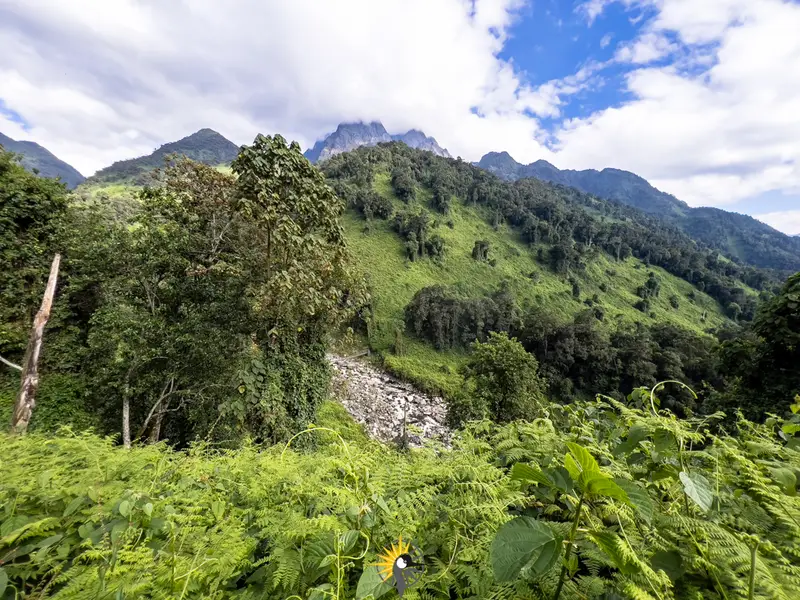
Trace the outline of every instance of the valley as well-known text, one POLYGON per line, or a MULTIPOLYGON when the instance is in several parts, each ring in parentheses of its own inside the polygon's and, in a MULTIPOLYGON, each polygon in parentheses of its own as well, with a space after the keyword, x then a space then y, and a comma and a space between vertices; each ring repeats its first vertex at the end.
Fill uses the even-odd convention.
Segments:
MULTIPOLYGON (((0 257, 9 268, 0 273, 0 355, 9 359, 0 373, 0 416, 11 420, 29 329, 54 252, 63 253, 63 265, 41 356, 41 383, 29 430, 0 434, 5 476, 0 492, 0 596, 69 599, 102 590, 98 597, 376 600, 394 593, 375 567, 381 550, 402 539, 417 543, 426 568, 409 597, 448 599, 787 599, 800 584, 795 545, 800 533, 800 390, 795 368, 800 356, 800 276, 754 266, 692 237, 668 218, 535 177, 508 182, 477 166, 399 141, 371 126, 341 126, 316 166, 280 136, 260 136, 240 149, 209 129, 162 147, 149 156, 113 164, 69 192, 61 183, 35 176, 7 154, 0 153, 0 257)), ((420 132, 410 142, 436 143, 420 132)))

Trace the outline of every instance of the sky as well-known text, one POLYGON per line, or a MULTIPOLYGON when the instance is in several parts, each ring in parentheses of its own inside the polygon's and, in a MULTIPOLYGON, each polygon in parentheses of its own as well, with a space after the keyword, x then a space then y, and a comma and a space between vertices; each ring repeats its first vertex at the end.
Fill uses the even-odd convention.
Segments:
POLYGON ((239 145, 251 142, 257 133, 279 133, 307 148, 341 122, 381 120, 392 134, 418 127, 455 155, 474 162, 487 152, 504 150, 525 164, 542 158, 563 169, 618 168, 632 171, 693 206, 714 206, 751 215, 789 234, 800 232, 800 2, 792 0, 225 0, 159 0, 0 0, 0 132, 14 139, 36 141, 87 175, 118 160, 140 156, 204 127, 215 129, 239 145))

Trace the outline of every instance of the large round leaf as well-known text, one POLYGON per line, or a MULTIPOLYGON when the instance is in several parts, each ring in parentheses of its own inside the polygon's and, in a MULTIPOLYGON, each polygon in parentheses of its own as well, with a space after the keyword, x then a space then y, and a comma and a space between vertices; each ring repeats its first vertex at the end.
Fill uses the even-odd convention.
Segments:
POLYGON ((710 511, 713 501, 713 495, 708 481, 704 476, 699 473, 688 473, 685 471, 681 471, 679 477, 683 485, 684 490, 687 496, 693 500, 704 512, 710 511))
POLYGON ((370 598, 376 599, 392 590, 392 586, 383 581, 377 566, 369 566, 363 570, 357 585, 356 594, 356 599, 359 600, 370 598))
POLYGON ((491 557, 495 578, 499 582, 507 582, 516 579, 524 567, 531 576, 537 576, 550 569, 554 563, 554 557, 560 550, 560 543, 553 531, 548 525, 533 518, 524 516, 514 519, 503 525, 499 530, 492 544, 491 557))

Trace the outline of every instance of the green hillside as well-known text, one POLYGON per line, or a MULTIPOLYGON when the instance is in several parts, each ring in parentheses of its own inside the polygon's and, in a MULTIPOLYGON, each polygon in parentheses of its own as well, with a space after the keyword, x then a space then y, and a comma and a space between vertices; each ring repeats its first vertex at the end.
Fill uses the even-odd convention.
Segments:
MULTIPOLYGON (((434 231, 444 238, 447 250, 442 261, 425 260, 412 262, 406 259, 402 241, 392 227, 390 221, 374 219, 366 231, 364 217, 354 208, 349 208, 342 219, 347 238, 359 269, 369 283, 372 293, 375 320, 370 339, 373 348, 384 355, 385 365, 395 372, 433 390, 452 391, 461 383, 456 372, 468 355, 465 351, 436 352, 428 345, 412 339, 406 340, 406 352, 399 356, 392 351, 396 329, 404 327, 403 309, 420 289, 437 284, 455 285, 467 295, 482 296, 494 292, 505 282, 521 303, 546 308, 567 322, 588 308, 583 300, 598 295, 608 328, 645 321, 667 322, 700 334, 730 322, 716 301, 690 284, 657 267, 647 265, 632 256, 618 263, 602 253, 588 264, 585 272, 575 276, 581 284, 581 300, 573 298, 572 285, 566 276, 557 275, 536 260, 536 250, 548 245, 527 245, 508 224, 493 228, 487 221, 483 210, 454 201, 447 217, 438 215, 434 231), (635 291, 645 280, 650 270, 662 278, 662 290, 652 307, 650 317, 633 307, 639 299, 635 291), (471 255, 475 240, 489 240, 495 265, 474 260, 471 255), (677 309, 671 306, 669 300, 673 296, 681 299, 677 309), (694 290, 695 301, 687 299, 694 290)), ((390 174, 386 170, 375 173, 373 189, 391 202, 396 212, 406 207, 392 191, 390 174)), ((430 201, 431 190, 420 188, 417 200, 422 207, 430 201)))
POLYGON ((800 269, 800 243, 795 239, 747 215, 709 207, 693 208, 671 195, 657 189, 638 175, 618 169, 608 168, 599 171, 591 169, 582 171, 562 170, 543 160, 526 165, 518 163, 506 152, 489 152, 477 164, 507 181, 530 177, 575 188, 594 195, 623 203, 670 222, 699 242, 722 252, 745 264, 791 272, 800 269))
POLYGON ((72 166, 61 160, 45 148, 34 142, 13 140, 0 132, 0 147, 21 157, 21 164, 29 171, 46 178, 59 178, 71 190, 84 181, 85 177, 72 166))
POLYGON ((125 186, 90 185, 73 195, 56 182, 30 174, 7 153, 0 152, 0 265, 0 354, 0 414, 11 426, 0 434, 0 599, 226 599, 315 600, 423 599, 671 600, 790 600, 800 588, 797 541, 800 537, 800 373, 800 272, 757 307, 749 281, 767 298, 774 288, 767 274, 741 268, 642 217, 568 190, 533 182, 508 184, 466 164, 390 145, 335 157, 318 170, 280 136, 258 136, 234 161, 234 174, 190 160, 175 160, 144 194, 125 186), (450 393, 444 407, 355 366, 333 381, 326 351, 347 325, 364 334, 391 367, 450 393), (24 349, 56 253, 64 253, 41 354, 24 349), (419 419, 406 420, 410 402, 438 426, 449 426, 448 440, 417 439, 419 419), (377 419, 399 434, 392 442, 371 439, 377 419), (731 324, 719 343, 703 329, 731 324), (454 371, 463 363, 463 386, 454 371))
POLYGON ((228 163, 234 159, 238 152, 238 147, 232 142, 213 130, 205 128, 177 141, 165 144, 149 155, 133 159, 119 161, 99 171, 87 179, 87 183, 94 184, 124 183, 143 184, 148 182, 147 175, 155 169, 163 167, 165 159, 172 154, 178 154, 204 164, 213 165, 228 163))
MULTIPOLYGON (((456 396, 464 383, 459 372, 469 353, 468 343, 436 347, 431 337, 421 336, 409 326, 405 310, 419 292, 443 285, 446 293, 466 303, 479 303, 502 292, 514 299, 506 330, 515 335, 551 370, 550 381, 570 381, 552 388, 557 395, 588 392, 592 386, 614 390, 650 382, 654 369, 665 377, 680 377, 700 385, 709 371, 679 364, 690 360, 677 340, 673 349, 664 345, 686 332, 694 344, 714 344, 713 332, 753 317, 759 294, 754 285, 767 294, 773 283, 766 272, 733 264, 720 254, 702 249, 682 233, 634 209, 534 179, 508 184, 476 167, 391 143, 347 153, 320 165, 330 184, 348 204, 341 220, 356 267, 370 287, 372 297, 367 316, 351 325, 358 331, 359 347, 370 346, 385 368, 431 392, 456 396), (409 260, 407 242, 397 231, 398 214, 422 214, 428 221, 427 236, 443 246, 443 254, 409 260), (591 369, 599 358, 587 356, 562 361, 563 349, 548 357, 548 344, 592 346, 599 335, 601 345, 609 346, 608 369, 617 375, 588 382, 572 363, 591 369), (630 337, 661 327, 660 334, 632 342, 632 348, 622 349, 618 338, 630 337), (626 370, 641 353, 646 367, 624 384, 626 370), (472 258, 477 241, 488 243, 486 261, 472 258), (410 189, 394 180, 399 167, 409 171, 410 189), (530 333, 540 319, 544 324, 539 338, 530 333), (502 196, 507 193, 514 203, 510 209, 503 204, 502 196), (648 282, 657 282, 655 294, 645 293, 648 282), (402 200, 395 191, 401 188, 414 199, 402 200), (540 218, 516 214, 539 210, 540 218), (572 335, 575 328, 577 338, 565 342, 559 338, 572 335), (383 208, 365 208, 365 203, 382 204, 383 208), (485 194, 492 200, 480 202, 479 194, 485 194), (682 357, 674 369, 676 351, 682 357)), ((137 185, 91 179, 75 192, 82 201, 104 204, 123 216, 136 205, 137 185)), ((460 333, 469 339, 482 338, 482 331, 460 333)), ((218 172, 230 174, 229 166, 217 165, 218 172)))

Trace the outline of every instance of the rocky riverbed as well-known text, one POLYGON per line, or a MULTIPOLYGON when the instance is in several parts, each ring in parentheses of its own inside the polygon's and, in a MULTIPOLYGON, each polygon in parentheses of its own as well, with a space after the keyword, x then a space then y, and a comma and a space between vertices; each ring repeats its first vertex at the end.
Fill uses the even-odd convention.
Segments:
POLYGON ((446 404, 442 398, 423 394, 407 383, 401 381, 373 367, 363 360, 329 355, 328 359, 334 370, 332 386, 335 395, 354 419, 365 427, 370 436, 385 442, 401 443, 405 434, 409 446, 421 447, 425 438, 438 440, 447 443, 449 431, 445 424, 446 404))

